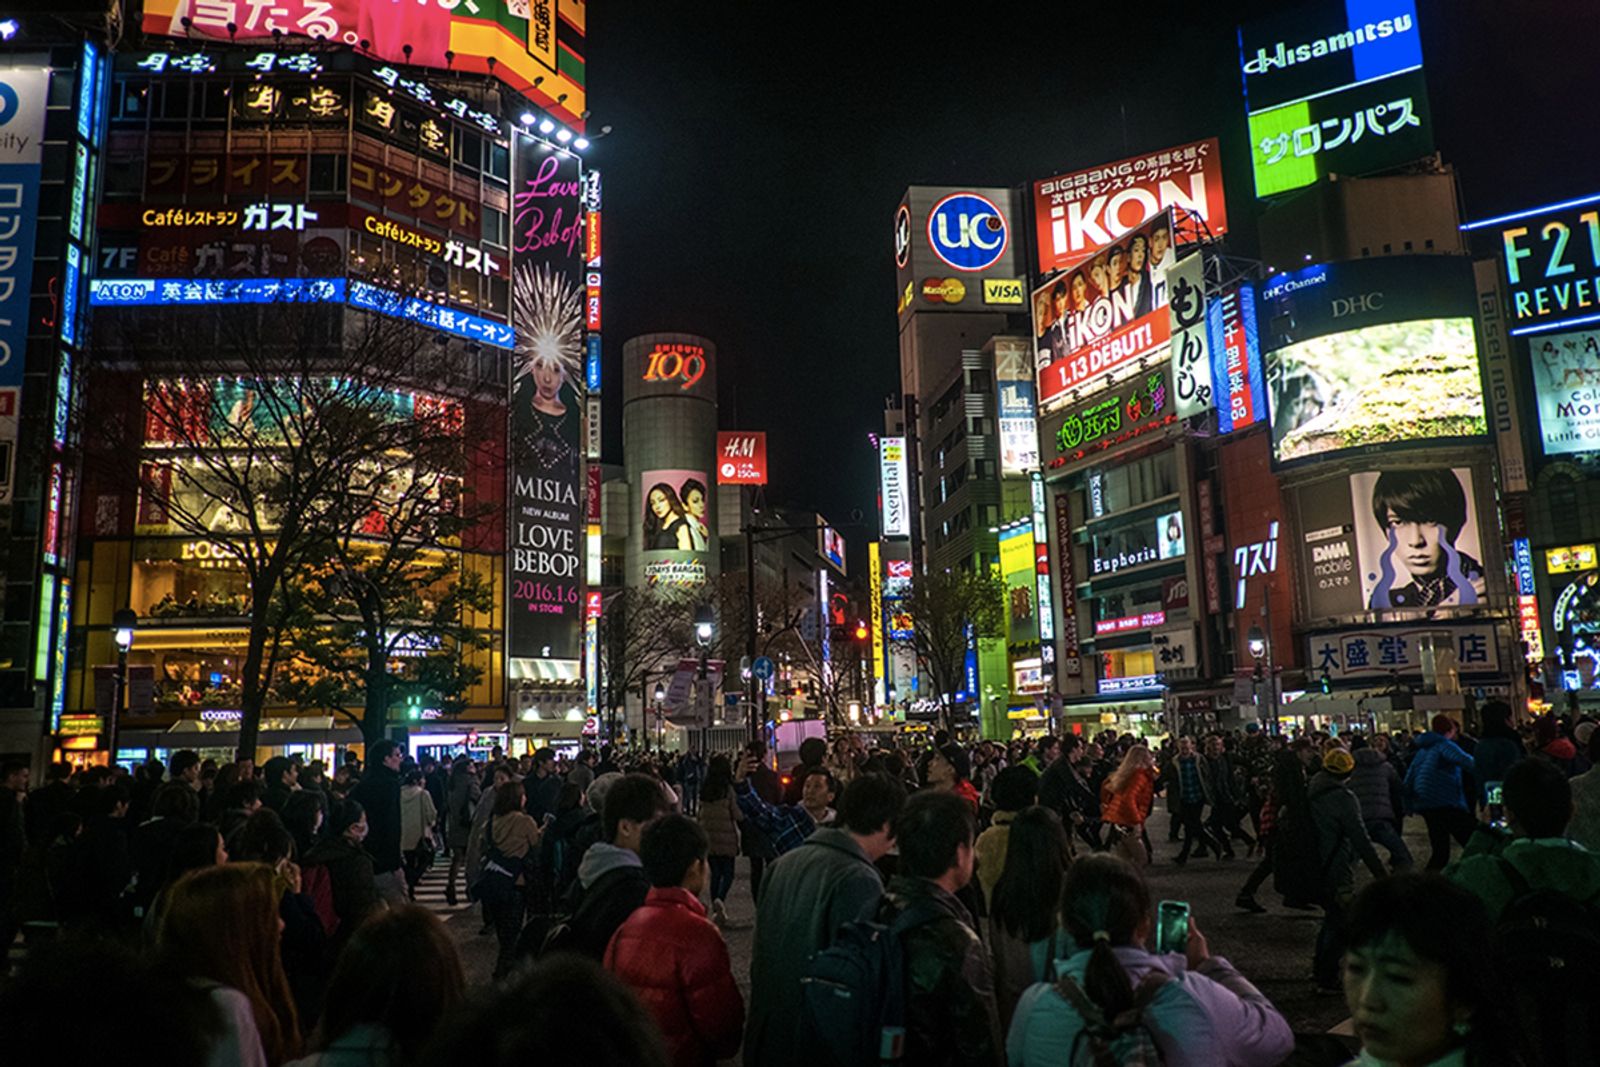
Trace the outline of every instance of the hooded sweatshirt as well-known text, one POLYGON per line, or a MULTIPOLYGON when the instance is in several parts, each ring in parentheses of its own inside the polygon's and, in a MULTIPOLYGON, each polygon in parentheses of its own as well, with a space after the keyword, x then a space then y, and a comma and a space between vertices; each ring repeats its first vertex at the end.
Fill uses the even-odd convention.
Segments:
POLYGON ((570 921, 571 941, 565 947, 597 960, 601 959, 613 934, 645 900, 651 887, 638 855, 630 850, 605 842, 597 842, 586 851, 579 865, 578 876, 581 897, 570 921))
POLYGON ((1527 881, 1531 889, 1554 889, 1576 901, 1593 905, 1600 901, 1600 856, 1565 838, 1515 838, 1496 855, 1481 854, 1467 857, 1458 862, 1448 873, 1452 880, 1473 892, 1483 900, 1493 922, 1514 899, 1515 893, 1501 866, 1501 861, 1509 862, 1527 881))
POLYGON ((615 869, 626 867, 642 868, 642 862, 637 854, 631 850, 605 842, 596 842, 587 849, 579 866, 577 878, 586 891, 603 875, 615 869))

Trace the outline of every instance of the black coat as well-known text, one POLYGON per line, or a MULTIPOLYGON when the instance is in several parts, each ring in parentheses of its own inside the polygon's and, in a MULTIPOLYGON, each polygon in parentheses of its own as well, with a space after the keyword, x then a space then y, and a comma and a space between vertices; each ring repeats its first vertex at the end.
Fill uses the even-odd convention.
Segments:
POLYGON ((612 935, 633 912, 643 905, 650 888, 649 878, 641 867, 625 866, 613 869, 600 876, 584 893, 570 922, 572 940, 562 947, 584 954, 597 961, 602 958, 612 935))
POLYGON ((323 866, 327 869, 331 885, 334 910, 339 919, 338 936, 341 942, 372 912, 381 906, 374 883, 374 865, 370 856, 362 849, 339 837, 329 837, 314 846, 304 861, 305 867, 323 866))
POLYGON ((360 803, 365 810, 369 828, 364 844, 365 850, 372 857, 375 873, 382 874, 398 870, 402 866, 400 780, 399 774, 380 763, 375 763, 366 772, 349 796, 360 803))

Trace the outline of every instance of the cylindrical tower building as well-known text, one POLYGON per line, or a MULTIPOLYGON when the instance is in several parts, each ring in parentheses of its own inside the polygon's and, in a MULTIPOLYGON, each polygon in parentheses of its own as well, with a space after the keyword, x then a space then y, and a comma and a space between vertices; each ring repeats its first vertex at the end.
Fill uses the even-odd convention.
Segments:
POLYGON ((624 458, 632 518, 627 542, 626 573, 629 587, 683 588, 701 585, 717 574, 719 551, 714 506, 717 415, 714 343, 700 336, 678 333, 657 333, 635 337, 624 344, 623 428, 624 458))

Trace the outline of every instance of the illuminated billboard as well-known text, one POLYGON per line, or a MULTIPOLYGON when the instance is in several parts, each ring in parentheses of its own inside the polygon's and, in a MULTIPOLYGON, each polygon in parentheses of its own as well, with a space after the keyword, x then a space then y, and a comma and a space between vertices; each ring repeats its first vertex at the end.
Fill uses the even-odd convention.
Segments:
POLYGON ((1224 291, 1207 305, 1206 319, 1219 432, 1225 434, 1250 426, 1267 417, 1267 407, 1256 312, 1255 289, 1249 285, 1241 285, 1224 291))
POLYGON ((717 484, 765 485, 767 481, 766 433, 752 431, 719 431, 717 437, 717 484))
POLYGON ((710 547, 708 481, 704 471, 657 470, 645 472, 643 483, 644 489, 641 522, 642 547, 647 551, 708 552, 710 547))
POLYGON ((884 437, 879 440, 880 466, 880 503, 883 537, 888 538, 905 538, 911 535, 911 525, 906 447, 906 439, 902 437, 884 437))
POLYGON ((1532 334, 1600 320, 1600 194, 1468 224, 1463 229, 1495 236, 1494 254, 1502 266, 1502 279, 1509 297, 1507 326, 1511 335, 1532 334))
POLYGON ((980 310, 986 305, 1020 305, 1026 272, 1021 250, 1022 236, 1017 227, 1021 215, 1015 192, 1003 188, 914 186, 908 189, 895 213, 893 235, 897 275, 897 310, 902 314, 915 310, 980 310))
POLYGON ((1312 617, 1321 618, 1371 612, 1485 605, 1488 593, 1477 498, 1471 469, 1444 465, 1433 467, 1394 466, 1367 470, 1330 482, 1316 483, 1298 490, 1302 559, 1312 617))
POLYGON ((1008 640, 1011 645, 1031 645, 1040 640, 1037 592, 1035 546, 1032 522, 1028 520, 1001 529, 998 538, 999 563, 1002 579, 1006 586, 1006 614, 1008 622, 1008 640))
POLYGON ((1368 173, 1429 155, 1433 150, 1430 113, 1422 67, 1421 43, 1413 0, 1326 0, 1309 8, 1296 7, 1241 26, 1239 35, 1241 72, 1246 99, 1256 194, 1264 197, 1313 184, 1323 175, 1368 173))
POLYGON ((1174 422, 1177 418, 1172 402, 1171 367, 1163 365, 1086 399, 1060 408, 1040 421, 1040 438, 1046 467, 1054 471, 1082 461, 1134 438, 1174 422))
MULTIPOLYGON (((587 520, 582 501, 586 481, 583 434, 585 399, 581 217, 579 205, 579 164, 575 157, 548 153, 529 138, 516 139, 514 184, 513 243, 517 255, 512 281, 512 316, 516 331, 512 393, 510 454, 512 482, 508 523, 513 538, 508 568, 507 653, 512 660, 548 659, 578 662, 583 654, 582 590, 585 578, 587 520)), ((513 665, 514 676, 526 676, 524 669, 513 665)))
POLYGON ((586 6, 581 0, 444 0, 399 4, 391 0, 284 0, 272 5, 254 0, 144 0, 142 30, 151 35, 236 42, 275 42, 281 37, 299 37, 351 46, 387 62, 452 71, 491 74, 530 98, 560 120, 581 130, 586 107, 584 45, 586 6))
POLYGON ((1039 272, 1044 274, 1069 267, 1109 245, 1171 208, 1183 233, 1197 232, 1187 216, 1199 217, 1212 237, 1228 232, 1219 140, 1211 138, 1034 182, 1033 194, 1039 272))
POLYGON ((24 63, 0 71, 0 169, 0 187, 5 191, 5 202, 0 205, 0 225, 6 226, 0 241, 0 282, 6 294, 0 300, 0 505, 12 499, 13 463, 29 325, 29 303, 34 265, 35 223, 38 217, 39 184, 49 71, 43 63, 24 63))
POLYGON ((1446 441, 1484 437, 1487 425, 1473 314, 1474 291, 1469 262, 1453 256, 1393 256, 1317 266, 1268 280, 1261 288, 1267 327, 1262 338, 1275 460, 1282 464, 1407 442, 1446 441))
POLYGON ((1214 393, 1211 362, 1208 353, 1204 260, 1201 252, 1197 251, 1177 262, 1168 272, 1170 343, 1176 410, 1178 417, 1183 420, 1211 410, 1214 393))
POLYGON ((1165 348, 1170 339, 1167 272, 1175 262, 1170 214, 1163 213, 1090 258, 1087 262, 1034 291, 1032 306, 1041 413, 1066 403, 1071 392, 1131 373, 1143 357, 1165 348))
POLYGON ((844 538, 832 528, 822 524, 819 515, 818 544, 818 553, 842 575, 846 573, 846 548, 844 538))
POLYGON ((1001 474, 1006 475, 1024 474, 1038 468, 1039 461, 1034 382, 1031 354, 1026 342, 1019 338, 996 338, 993 343, 995 348, 995 378, 997 393, 997 422, 1001 448, 1001 474))
POLYGON ((1577 454, 1600 452, 1600 331, 1589 330, 1528 337, 1543 449, 1547 455, 1577 454))

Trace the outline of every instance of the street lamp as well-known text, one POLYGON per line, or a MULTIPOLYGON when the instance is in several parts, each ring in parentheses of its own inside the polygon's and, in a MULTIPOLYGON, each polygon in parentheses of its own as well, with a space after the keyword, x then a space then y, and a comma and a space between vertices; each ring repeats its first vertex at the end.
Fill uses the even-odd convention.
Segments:
POLYGON ((700 648, 696 707, 698 713, 702 700, 704 705, 701 738, 701 750, 706 753, 709 749, 709 731, 712 713, 712 701, 708 686, 708 664, 709 646, 715 635, 715 617, 710 605, 706 604, 697 609, 695 621, 695 636, 700 648))
MULTIPOLYGON (((1262 719, 1264 729, 1272 733, 1272 722, 1262 708, 1261 685, 1264 675, 1263 662, 1268 652, 1267 636, 1259 625, 1252 625, 1246 634, 1246 647, 1255 662, 1253 678, 1253 688, 1258 718, 1262 719)), ((1276 709, 1272 708, 1272 715, 1276 717, 1276 709)))
POLYGON ((665 696, 665 688, 658 683, 654 691, 655 709, 658 737, 658 751, 664 748, 664 730, 663 707, 665 696))
POLYGON ((132 609, 124 608, 114 612, 112 622, 114 641, 118 650, 118 661, 114 699, 110 711, 107 731, 109 752, 108 764, 114 768, 117 762, 120 720, 127 699, 127 683, 128 655, 133 643, 138 616, 132 609))

